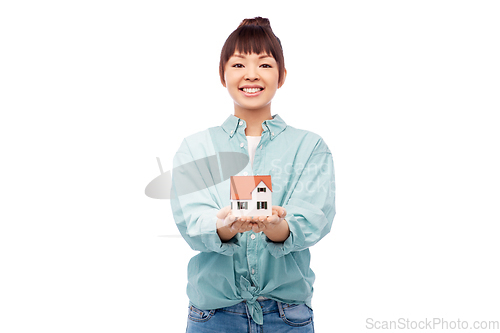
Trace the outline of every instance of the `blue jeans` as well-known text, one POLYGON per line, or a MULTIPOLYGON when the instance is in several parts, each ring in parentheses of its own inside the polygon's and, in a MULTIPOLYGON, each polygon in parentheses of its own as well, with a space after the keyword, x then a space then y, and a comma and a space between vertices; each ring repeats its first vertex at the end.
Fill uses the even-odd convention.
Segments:
POLYGON ((263 301, 258 301, 262 308, 263 312, 263 325, 259 325, 253 321, 248 311, 247 303, 244 301, 233 306, 218 309, 208 310, 201 310, 192 305, 189 306, 188 320, 186 333, 236 333, 240 332, 245 333, 259 333, 264 332, 283 333, 287 332, 300 333, 314 333, 313 320, 313 310, 304 304, 291 304, 283 303, 272 300, 265 300, 263 301))

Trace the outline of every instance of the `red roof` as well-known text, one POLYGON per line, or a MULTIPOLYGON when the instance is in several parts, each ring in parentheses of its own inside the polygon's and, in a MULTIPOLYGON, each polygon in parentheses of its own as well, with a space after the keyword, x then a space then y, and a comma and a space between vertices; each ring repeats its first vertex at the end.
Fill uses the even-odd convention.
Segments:
POLYGON ((271 175, 261 175, 259 176, 231 176, 230 179, 230 196, 231 200, 251 200, 252 198, 251 193, 261 181, 272 191, 271 175))

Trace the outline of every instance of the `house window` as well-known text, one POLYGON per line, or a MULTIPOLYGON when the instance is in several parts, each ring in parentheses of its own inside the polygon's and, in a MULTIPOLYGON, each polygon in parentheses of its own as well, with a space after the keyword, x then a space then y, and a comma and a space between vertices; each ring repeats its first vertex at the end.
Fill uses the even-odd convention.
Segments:
POLYGON ((257 192, 266 192, 266 188, 257 188, 257 192))
POLYGON ((237 205, 238 209, 248 209, 248 202, 237 202, 237 205))
POLYGON ((257 202, 257 209, 267 209, 267 201, 265 202, 257 202))

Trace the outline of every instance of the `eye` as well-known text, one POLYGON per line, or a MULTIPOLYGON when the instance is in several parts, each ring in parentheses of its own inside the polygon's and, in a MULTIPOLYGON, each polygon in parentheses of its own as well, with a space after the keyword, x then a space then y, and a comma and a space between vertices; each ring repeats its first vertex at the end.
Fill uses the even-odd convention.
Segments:
POLYGON ((262 64, 261 67, 266 68, 272 68, 272 66, 268 64, 262 64))
POLYGON ((239 68, 243 68, 244 66, 242 64, 236 63, 238 64, 235 64, 231 67, 239 68))

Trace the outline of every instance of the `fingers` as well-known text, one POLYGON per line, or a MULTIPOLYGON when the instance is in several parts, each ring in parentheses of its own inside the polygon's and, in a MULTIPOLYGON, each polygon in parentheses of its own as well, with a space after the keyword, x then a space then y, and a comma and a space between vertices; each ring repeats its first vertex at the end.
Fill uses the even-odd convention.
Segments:
POLYGON ((241 216, 240 215, 239 220, 243 222, 248 222, 252 221, 252 217, 248 216, 241 216))
POLYGON ((234 222, 229 225, 229 227, 232 231, 236 231, 240 229, 239 228, 241 224, 242 223, 238 221, 240 220, 235 220, 234 222))
POLYGON ((236 217, 230 213, 229 213, 226 218, 225 220, 225 224, 228 225, 232 223, 237 220, 237 217, 236 217))
MULTIPOLYGON (((225 220, 230 215, 232 211, 230 206, 226 206, 218 211, 216 215, 218 217, 217 218, 225 220)), ((285 209, 283 207, 277 206, 272 206, 272 214, 275 215, 279 216, 280 218, 284 218, 287 214, 285 209)), ((243 217, 239 217, 239 220, 246 222, 257 222, 257 219, 260 219, 261 222, 265 221, 265 217, 259 216, 261 217, 241 216, 243 217)), ((231 220, 231 222, 235 220, 237 218, 233 216, 231 220)))
POLYGON ((222 216, 226 215, 224 219, 224 225, 229 226, 231 230, 236 232, 241 233, 252 230, 253 232, 258 233, 265 230, 267 228, 271 228, 280 223, 286 215, 286 211, 284 208, 277 206, 273 206, 273 216, 244 216, 238 217, 234 216, 231 212, 230 207, 226 207, 220 210, 217 216, 222 216))
POLYGON ((227 206, 219 210, 217 214, 216 213, 217 218, 221 219, 225 219, 227 215, 231 212, 231 210, 230 206, 227 206))
POLYGON ((272 211, 274 215, 276 211, 276 215, 278 215, 280 217, 285 217, 286 215, 286 211, 283 207, 277 206, 272 206, 272 211))
POLYGON ((271 224, 277 224, 280 219, 278 216, 278 215, 273 214, 273 215, 268 217, 267 220, 268 223, 271 224))
POLYGON ((263 231, 268 228, 272 228, 280 223, 284 219, 278 215, 278 210, 273 215, 269 216, 263 216, 249 217, 247 216, 238 218, 248 224, 249 222, 249 228, 245 230, 251 230, 256 233, 263 231))
POLYGON ((217 216, 218 220, 217 221, 217 228, 224 227, 232 224, 237 218, 230 212, 224 217, 220 217, 222 216, 226 213, 224 212, 223 211, 220 215, 218 212, 217 216))
POLYGON ((252 230, 253 232, 258 233, 262 231, 266 228, 265 224, 266 218, 265 216, 243 216, 238 218, 237 222, 233 223, 234 229, 232 230, 239 232, 244 232, 252 230))
POLYGON ((251 222, 248 222, 237 219, 230 227, 232 231, 241 232, 239 233, 249 231, 253 228, 252 227, 251 222))
POLYGON ((252 228, 251 230, 256 233, 260 233, 259 232, 264 230, 265 229, 265 225, 264 223, 265 217, 263 216, 262 216, 253 217, 253 218, 251 222, 252 224, 252 228))
POLYGON ((251 230, 256 233, 258 233, 262 231, 266 228, 265 221, 266 223, 266 216, 253 216, 250 221, 251 223, 251 230))

